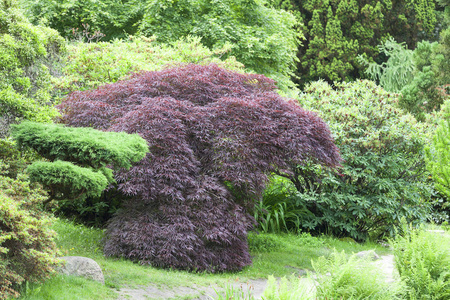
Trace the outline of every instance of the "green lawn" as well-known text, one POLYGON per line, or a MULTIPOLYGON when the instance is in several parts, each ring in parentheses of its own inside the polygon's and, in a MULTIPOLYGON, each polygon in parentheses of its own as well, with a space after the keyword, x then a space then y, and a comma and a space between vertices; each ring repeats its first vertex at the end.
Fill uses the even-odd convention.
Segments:
POLYGON ((19 299, 53 299, 57 300, 66 299, 82 300, 99 299, 114 299, 118 297, 116 291, 125 286, 137 287, 152 284, 166 287, 185 286, 190 286, 194 283, 198 286, 206 286, 211 284, 224 285, 228 282, 235 280, 245 281, 249 279, 266 278, 270 275, 277 277, 288 276, 302 269, 312 269, 311 260, 331 253, 334 249, 350 254, 365 250, 373 249, 380 254, 385 254, 389 251, 380 245, 373 243, 360 244, 347 240, 341 240, 327 236, 313 237, 305 233, 298 235, 288 234, 280 235, 251 233, 249 237, 249 244, 254 264, 239 272, 218 274, 202 273, 157 269, 149 266, 143 266, 123 259, 105 258, 102 253, 101 240, 103 236, 102 229, 90 228, 61 219, 56 221, 53 228, 58 234, 56 242, 63 256, 83 256, 91 258, 98 262, 104 272, 105 280, 105 285, 81 278, 58 275, 40 285, 30 285, 24 289, 23 296, 19 299))

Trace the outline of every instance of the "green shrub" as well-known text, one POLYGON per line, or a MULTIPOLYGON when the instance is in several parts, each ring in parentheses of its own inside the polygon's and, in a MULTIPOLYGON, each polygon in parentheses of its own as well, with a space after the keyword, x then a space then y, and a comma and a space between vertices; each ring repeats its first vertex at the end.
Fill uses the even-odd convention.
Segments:
POLYGON ((392 38, 386 40, 384 43, 378 46, 379 51, 388 57, 387 61, 380 64, 374 62, 370 63, 365 59, 363 55, 358 56, 359 61, 363 64, 368 66, 365 72, 369 77, 370 79, 378 82, 380 86, 387 91, 392 92, 399 93, 403 87, 411 82, 414 78, 413 72, 415 71, 415 66, 413 58, 414 52, 408 49, 404 43, 398 43, 392 38))
POLYGON ((28 21, 20 12, 16 0, 0 0, 0 79, 0 117, 1 121, 0 136, 5 136, 8 132, 8 125, 16 121, 16 118, 23 118, 43 122, 48 122, 58 114, 51 104, 51 79, 52 63, 65 48, 64 41, 55 31, 45 27, 31 25, 28 21))
POLYGON ((143 158, 148 151, 147 142, 141 138, 138 134, 128 134, 124 132, 104 132, 91 128, 84 128, 66 127, 62 125, 54 124, 44 124, 26 121, 12 126, 13 136, 19 145, 24 147, 31 148, 44 157, 52 161, 57 160, 62 160, 71 161, 81 166, 88 166, 97 169, 111 164, 116 168, 130 168, 133 162, 137 162, 143 158))
POLYGON ((371 82, 365 81, 335 84, 333 89, 329 84, 319 81, 307 86, 299 102, 307 109, 315 111, 327 122, 344 159, 341 170, 337 173, 322 168, 306 166, 297 167, 290 178, 301 195, 302 200, 307 209, 313 213, 314 217, 303 221, 302 226, 318 232, 327 232, 339 235, 348 235, 358 240, 364 240, 371 235, 375 238, 385 234, 394 234, 394 228, 402 217, 415 222, 422 222, 427 219, 429 211, 429 201, 433 186, 427 180, 427 173, 425 167, 424 146, 428 141, 428 130, 425 124, 417 123, 415 119, 395 106, 397 99, 395 95, 386 92, 371 82))
POLYGON ((61 200, 68 199, 76 199, 79 197, 100 197, 101 193, 107 188, 109 182, 106 176, 100 171, 95 171, 91 169, 77 166, 69 162, 59 161, 53 162, 35 162, 26 169, 31 181, 41 183, 45 188, 50 190, 50 195, 52 199, 57 199, 61 200))
POLYGON ((370 60, 383 61, 384 57, 379 53, 377 46, 389 37, 394 37, 397 41, 405 42, 412 50, 419 40, 433 38, 436 23, 435 1, 431 0, 373 1, 363 0, 307 0, 303 1, 295 0, 270 0, 274 5, 288 9, 295 12, 302 24, 301 29, 307 39, 298 48, 298 54, 299 60, 296 74, 300 79, 302 85, 313 80, 323 79, 329 82, 336 81, 349 81, 361 77, 364 68, 357 60, 358 53, 366 56, 370 60))
POLYGON ((112 169, 127 169, 144 157, 148 151, 147 142, 136 134, 128 134, 124 132, 104 132, 90 128, 72 128, 54 124, 45 124, 26 121, 12 127, 12 133, 18 144, 26 149, 31 148, 44 157, 53 162, 35 162, 26 169, 32 182, 38 182, 51 192, 49 200, 60 200, 57 211, 73 216, 99 221, 112 214, 121 203, 117 201, 109 201, 101 197, 104 190, 111 184, 115 182, 112 169))
POLYGON ((37 282, 47 278, 53 273, 54 266, 57 261, 55 257, 57 253, 56 247, 53 241, 54 236, 54 232, 49 229, 51 218, 47 217, 40 209, 41 202, 46 199, 45 194, 41 190, 34 188, 22 177, 16 179, 0 176, 0 299, 6 299, 10 296, 18 296, 18 287, 24 282, 37 282))
POLYGON ((109 43, 102 42, 96 43, 77 43, 68 45, 68 54, 63 71, 63 75, 54 81, 55 88, 59 91, 60 96, 79 90, 90 90, 107 83, 112 83, 125 78, 131 73, 142 71, 153 71, 160 70, 169 65, 184 63, 208 64, 214 63, 232 70, 244 70, 243 65, 231 57, 222 61, 221 57, 230 50, 229 46, 211 50, 202 45, 199 38, 193 37, 187 37, 169 44, 157 44, 154 39, 143 38, 133 38, 127 41, 115 40, 109 43))
POLYGON ((414 229, 404 223, 401 234, 397 235, 395 239, 391 241, 395 258, 395 265, 407 287, 406 299, 431 299, 442 300, 450 298, 450 240, 448 236, 441 235, 431 232, 427 232, 421 229, 414 229))
POLYGON ((383 44, 377 47, 389 58, 386 62, 380 64, 374 63, 369 63, 360 55, 359 60, 363 63, 368 65, 366 73, 373 80, 377 80, 382 87, 388 91, 392 92, 401 93, 399 100, 399 106, 411 113, 420 121, 425 121, 425 113, 439 110, 444 98, 450 95, 450 92, 445 90, 445 85, 450 84, 450 80, 446 74, 446 69, 450 55, 446 49, 445 44, 445 34, 443 36, 441 44, 424 41, 418 43, 417 48, 413 51, 405 48, 403 44, 396 43, 393 39, 388 40, 383 44))
POLYGON ((273 300, 312 300, 316 299, 316 289, 314 285, 314 281, 308 278, 303 278, 292 275, 288 278, 282 277, 279 283, 277 279, 273 276, 269 276, 266 289, 265 289, 263 294, 262 299, 273 300))

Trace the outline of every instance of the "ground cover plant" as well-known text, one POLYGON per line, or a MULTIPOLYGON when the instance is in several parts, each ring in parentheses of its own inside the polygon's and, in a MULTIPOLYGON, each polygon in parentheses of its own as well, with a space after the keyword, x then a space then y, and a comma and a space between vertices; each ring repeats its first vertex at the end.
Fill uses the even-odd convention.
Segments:
POLYGON ((298 198, 299 207, 304 206, 315 216, 303 221, 301 226, 317 232, 326 232, 338 235, 347 235, 358 240, 364 240, 371 236, 375 239, 386 234, 393 234, 402 216, 415 223, 426 221, 430 211, 429 201, 431 197, 433 187, 429 181, 425 164, 424 149, 429 137, 428 125, 417 122, 412 115, 406 113, 394 105, 397 100, 396 95, 387 92, 368 81, 359 81, 352 83, 336 83, 334 87, 322 81, 309 84, 305 89, 299 102, 305 107, 317 112, 329 125, 344 159, 343 167, 338 174, 329 172, 313 165, 296 168, 294 177, 290 178, 294 185, 301 194, 298 198))
POLYGON ((405 283, 407 287, 405 299, 448 299, 450 296, 450 261, 449 257, 450 241, 448 234, 444 235, 434 232, 426 231, 422 228, 415 228, 407 225, 405 221, 397 238, 391 241, 395 257, 396 267, 402 279, 405 283))
POLYGON ((332 141, 327 125, 313 114, 304 110, 294 102, 284 99, 274 92, 276 88, 273 81, 264 76, 231 72, 214 65, 203 66, 191 64, 158 72, 149 72, 135 75, 132 79, 89 91, 72 93, 61 105, 63 123, 73 126, 91 126, 98 129, 139 133, 149 144, 150 152, 145 159, 127 172, 121 172, 116 177, 121 192, 133 197, 124 203, 123 210, 112 219, 108 226, 105 255, 121 256, 157 266, 185 269, 219 271, 240 269, 251 262, 247 251, 246 236, 254 221, 251 214, 256 200, 262 194, 269 172, 289 172, 291 164, 302 164, 308 157, 325 166, 335 167, 341 159, 332 141))

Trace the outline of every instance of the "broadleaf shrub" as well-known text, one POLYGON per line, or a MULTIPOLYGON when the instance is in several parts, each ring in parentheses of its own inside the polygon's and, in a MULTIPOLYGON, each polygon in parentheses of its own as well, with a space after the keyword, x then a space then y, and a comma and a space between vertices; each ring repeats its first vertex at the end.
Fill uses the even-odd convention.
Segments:
MULTIPOLYGON (((26 281, 31 282, 38 282, 47 278, 54 272, 54 267, 57 262, 57 248, 53 241, 54 233, 49 227, 51 220, 40 208, 40 203, 46 199, 45 193, 41 190, 31 186, 27 180, 22 176, 16 179, 0 176, 0 299, 8 299, 19 295, 20 285, 26 281)), ((0 161, 0 167, 4 167, 0 161)))
POLYGON ((71 126, 92 126, 96 128, 140 134, 148 143, 151 152, 135 166, 116 175, 120 191, 131 197, 109 223, 104 251, 107 256, 120 256, 155 266, 181 269, 219 271, 240 269, 251 263, 246 240, 247 232, 255 222, 252 216, 255 203, 261 196, 270 173, 274 171, 289 172, 292 165, 301 164, 308 158, 331 168, 340 163, 340 155, 332 140, 327 125, 313 113, 304 110, 293 101, 282 98, 275 91, 274 81, 262 75, 244 74, 226 70, 214 65, 203 66, 190 64, 157 72, 146 72, 134 75, 131 79, 102 87, 96 90, 72 93, 60 106, 63 114, 62 121, 71 126))
POLYGON ((41 122, 50 122, 58 113, 51 104, 52 97, 51 92, 51 74, 53 63, 65 49, 65 43, 55 30, 45 27, 32 25, 21 13, 16 0, 0 0, 0 79, 0 132, 0 136, 8 136, 9 124, 16 122, 16 118, 23 119, 28 119, 41 122))
POLYGON ((432 189, 425 166, 424 149, 429 137, 429 130, 426 124, 418 123, 413 116, 396 107, 397 96, 387 92, 369 81, 360 81, 352 83, 336 83, 334 87, 321 81, 309 84, 305 89, 300 101, 305 108, 315 111, 329 124, 344 161, 339 172, 330 172, 313 164, 299 167, 294 170, 294 175, 291 179, 301 195, 302 204, 315 215, 301 224, 307 229, 318 232, 327 232, 342 236, 350 236, 358 240, 366 240, 370 235, 374 238, 393 233, 401 218, 405 217, 412 222, 422 222, 427 219, 430 209, 429 203, 432 189))
POLYGON ((175 65, 181 63, 207 64, 214 63, 232 70, 244 70, 244 66, 233 57, 221 59, 230 49, 228 45, 210 50, 202 44, 200 38, 187 36, 169 44, 159 44, 153 38, 135 37, 129 40, 115 40, 111 42, 85 43, 72 43, 67 46, 68 53, 62 70, 63 76, 54 79, 54 86, 61 96, 74 91, 94 89, 101 85, 126 79, 129 74, 141 71, 158 71, 169 65, 175 65))

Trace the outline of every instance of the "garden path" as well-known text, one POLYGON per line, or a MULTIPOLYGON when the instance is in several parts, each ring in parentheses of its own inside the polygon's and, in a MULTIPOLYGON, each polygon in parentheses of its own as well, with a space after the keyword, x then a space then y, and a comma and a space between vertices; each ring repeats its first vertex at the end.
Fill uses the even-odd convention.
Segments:
MULTIPOLYGON (((204 287, 195 285, 188 287, 177 287, 171 288, 154 285, 144 286, 136 288, 122 288, 119 292, 119 300, 131 299, 136 300, 161 299, 187 299, 206 300, 217 299, 217 295, 216 291, 221 291, 224 289, 217 285, 204 287)), ((255 299, 260 299, 267 285, 267 279, 259 279, 255 280, 249 280, 245 282, 236 281, 230 283, 235 291, 242 291, 247 295, 249 291, 254 298, 255 299)), ((386 255, 373 262, 380 268, 387 283, 394 282, 398 275, 394 265, 394 255, 386 255)), ((304 280, 309 280, 311 285, 315 285, 313 281, 305 277, 304 280)))

